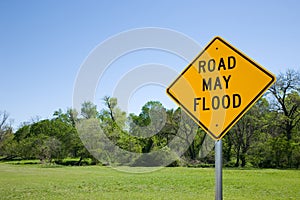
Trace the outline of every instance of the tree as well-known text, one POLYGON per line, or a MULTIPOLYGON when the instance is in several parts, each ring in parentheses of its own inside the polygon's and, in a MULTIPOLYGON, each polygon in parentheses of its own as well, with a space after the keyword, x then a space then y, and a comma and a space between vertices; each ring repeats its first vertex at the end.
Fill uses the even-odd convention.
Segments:
POLYGON ((68 123, 65 117, 65 115, 60 112, 59 117, 50 120, 48 119, 39 121, 32 124, 27 124, 22 127, 18 129, 14 136, 14 141, 18 143, 16 154, 21 157, 25 159, 34 158, 39 158, 43 162, 52 162, 52 160, 59 160, 65 157, 76 157, 81 147, 80 144, 80 140, 77 134, 76 128, 72 126, 72 122, 68 123))
POLYGON ((87 101, 83 103, 81 109, 81 115, 86 119, 97 118, 98 115, 97 106, 92 103, 93 102, 87 101))
POLYGON ((5 155, 9 157, 13 157, 13 155, 15 144, 12 143, 13 135, 13 130, 11 125, 11 121, 9 119, 9 114, 5 111, 0 111, 0 155, 5 155))
POLYGON ((300 91, 300 72, 293 70, 287 70, 285 74, 281 73, 277 78, 276 82, 269 90, 273 96, 275 100, 273 103, 274 109, 277 110, 279 116, 276 116, 276 119, 280 119, 281 122, 278 124, 286 136, 287 140, 291 140, 292 136, 293 130, 300 121, 300 99, 299 95, 300 91))
POLYGON ((54 112, 53 116, 60 119, 60 120, 73 126, 74 128, 76 125, 76 123, 78 119, 78 112, 74 109, 69 108, 65 114, 62 110, 63 109, 59 109, 59 110, 54 112))
POLYGON ((178 138, 179 146, 181 146, 188 147, 185 153, 184 152, 184 157, 189 161, 193 161, 197 159, 197 156, 200 149, 200 144, 203 139, 204 134, 200 134, 201 130, 198 126, 185 112, 180 109, 182 108, 178 108, 173 113, 173 110, 168 110, 167 113, 167 121, 166 125, 163 130, 163 131, 168 138, 174 139, 171 136, 178 138))
POLYGON ((2 136, 0 144, 0 155, 5 156, 6 156, 5 159, 11 159, 15 157, 16 155, 17 143, 13 140, 14 136, 13 132, 12 131, 8 131, 3 135, 2 136))
POLYGON ((61 154, 61 143, 57 138, 52 136, 50 137, 46 135, 42 134, 39 135, 35 137, 31 139, 33 139, 32 145, 33 147, 31 151, 32 151, 35 157, 40 159, 41 163, 52 163, 53 159, 63 158, 61 154))
POLYGON ((241 160, 241 165, 243 168, 246 164, 246 160, 247 154, 249 150, 252 146, 256 139, 257 135, 261 133, 266 125, 265 118, 267 110, 268 112, 269 105, 266 99, 262 98, 245 114, 231 130, 227 137, 228 137, 230 143, 232 143, 236 154, 236 161, 235 165, 236 167, 240 166, 240 162, 241 160))
POLYGON ((148 101, 142 108, 141 113, 137 116, 131 113, 129 118, 130 134, 137 137, 142 141, 143 145, 143 150, 142 148, 143 153, 147 153, 153 151, 151 150, 159 149, 163 147, 167 144, 167 138, 165 134, 161 132, 165 125, 166 121, 166 110, 160 102, 156 101, 148 101))
POLYGON ((12 128, 10 123, 8 122, 9 116, 9 114, 5 111, 0 111, 0 142, 2 141, 7 133, 12 132, 12 128))
POLYGON ((119 138, 120 132, 124 132, 126 124, 126 113, 121 110, 117 105, 117 100, 116 98, 112 98, 108 96, 103 97, 103 102, 105 107, 100 111, 99 116, 99 117, 101 124, 102 129, 104 130, 108 137, 115 142, 117 142, 118 138, 119 138))
MULTIPOLYGON (((80 120, 78 117, 78 112, 74 109, 72 109, 68 108, 65 114, 60 108, 59 110, 54 112, 55 119, 56 123, 64 123, 65 125, 65 131, 67 134, 62 141, 62 146, 65 148, 63 148, 67 153, 70 157, 78 158, 79 156, 79 159, 76 164, 77 165, 81 165, 84 158, 93 158, 89 152, 87 150, 80 138, 77 130, 77 126, 80 120)), ((96 107, 94 106, 85 106, 88 107, 96 107)), ((89 109, 85 109, 84 111, 85 111, 89 109)))
POLYGON ((129 136, 126 130, 126 113, 122 111, 121 110, 117 105, 117 100, 118 99, 107 96, 106 95, 103 99, 104 108, 100 111, 99 116, 100 122, 100 126, 103 131, 103 132, 109 139, 111 141, 116 145, 119 146, 124 149, 129 150, 129 148, 133 145, 129 145, 130 141, 129 136))
POLYGON ((275 163, 277 167, 282 167, 286 166, 291 167, 293 162, 292 157, 298 154, 296 151, 298 142, 296 138, 294 138, 296 133, 296 129, 300 121, 300 72, 295 70, 288 70, 284 73, 281 73, 277 78, 277 82, 269 89, 273 97, 273 105, 274 113, 273 124, 274 124, 273 131, 273 137, 277 137, 271 140, 276 142, 270 142, 273 150, 271 156, 275 159, 275 163), (283 157, 287 158, 287 164, 285 165, 280 161, 283 157), (279 150, 277 143, 280 143, 281 148, 279 150))

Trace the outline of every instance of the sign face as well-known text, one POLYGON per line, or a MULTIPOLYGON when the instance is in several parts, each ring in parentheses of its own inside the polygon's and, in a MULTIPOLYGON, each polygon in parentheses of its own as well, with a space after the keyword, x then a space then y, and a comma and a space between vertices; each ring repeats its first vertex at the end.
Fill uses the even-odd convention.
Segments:
POLYGON ((167 94, 201 126, 213 139, 218 140, 222 138, 226 133, 254 104, 263 94, 276 80, 275 76, 249 58, 220 37, 215 37, 207 46, 184 70, 179 76, 167 89, 167 94))

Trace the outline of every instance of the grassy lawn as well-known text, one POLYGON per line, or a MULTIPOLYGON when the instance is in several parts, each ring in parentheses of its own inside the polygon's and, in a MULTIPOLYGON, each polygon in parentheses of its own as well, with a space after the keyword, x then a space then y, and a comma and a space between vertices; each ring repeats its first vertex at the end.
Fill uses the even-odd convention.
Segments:
MULTIPOLYGON (((38 165, 16 165, 0 163, 0 199, 103 199, 214 199, 214 169, 192 168, 166 168, 149 173, 135 174, 120 172, 110 168, 97 166, 77 167, 59 167, 51 168, 38 165)), ((223 189, 224 199, 243 199, 247 200, 254 199, 300 199, 300 170, 275 170, 271 169, 263 170, 249 170, 223 169, 223 189)))

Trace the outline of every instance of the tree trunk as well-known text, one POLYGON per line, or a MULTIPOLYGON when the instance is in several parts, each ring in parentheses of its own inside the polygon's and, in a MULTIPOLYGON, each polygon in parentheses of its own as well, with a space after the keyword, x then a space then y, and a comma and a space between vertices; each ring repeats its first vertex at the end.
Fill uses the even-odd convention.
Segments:
POLYGON ((196 158, 196 154, 194 148, 194 140, 190 146, 189 145, 188 151, 189 149, 190 158, 193 160, 197 159, 196 158))
POLYGON ((243 153, 240 155, 241 159, 241 167, 245 167, 246 163, 246 157, 244 153, 243 153))
POLYGON ((143 153, 149 153, 151 151, 153 144, 153 140, 150 138, 147 142, 147 143, 143 149, 142 150, 143 153))
POLYGON ((226 151, 224 155, 224 158, 226 162, 230 162, 231 158, 231 155, 232 143, 230 138, 228 138, 228 149, 227 147, 226 151))
POLYGON ((287 139, 289 142, 292 138, 292 131, 293 127, 289 121, 288 121, 286 125, 286 133, 287 139))
POLYGON ((240 155, 240 148, 238 148, 236 156, 236 160, 235 167, 239 167, 240 155))
POLYGON ((78 166, 82 166, 81 165, 83 159, 82 155, 77 163, 78 166))

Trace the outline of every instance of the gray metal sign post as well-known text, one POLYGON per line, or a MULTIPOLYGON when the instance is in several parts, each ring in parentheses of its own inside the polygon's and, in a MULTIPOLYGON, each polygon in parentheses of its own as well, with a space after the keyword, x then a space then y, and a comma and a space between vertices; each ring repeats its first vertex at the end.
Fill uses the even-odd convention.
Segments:
POLYGON ((221 200, 223 199, 222 188, 222 140, 217 140, 215 143, 215 180, 215 200, 221 200))

